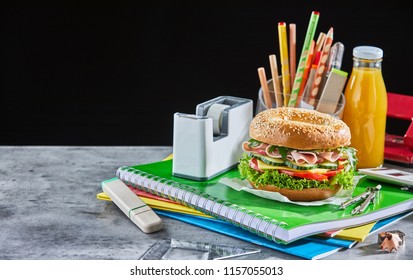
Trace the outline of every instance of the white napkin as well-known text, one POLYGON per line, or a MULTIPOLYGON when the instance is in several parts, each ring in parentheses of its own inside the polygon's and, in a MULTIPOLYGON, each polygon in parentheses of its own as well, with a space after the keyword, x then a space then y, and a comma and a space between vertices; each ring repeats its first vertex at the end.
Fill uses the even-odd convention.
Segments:
POLYGON ((240 191, 245 191, 255 195, 261 197, 282 202, 291 203, 299 205, 308 206, 315 206, 327 204, 339 205, 350 198, 358 182, 364 175, 362 176, 354 176, 353 189, 345 190, 341 189, 333 196, 329 198, 322 200, 308 202, 294 201, 290 200, 286 197, 277 192, 273 192, 262 190, 257 189, 251 186, 247 179, 243 180, 236 178, 220 178, 219 182, 228 186, 235 190, 240 191))

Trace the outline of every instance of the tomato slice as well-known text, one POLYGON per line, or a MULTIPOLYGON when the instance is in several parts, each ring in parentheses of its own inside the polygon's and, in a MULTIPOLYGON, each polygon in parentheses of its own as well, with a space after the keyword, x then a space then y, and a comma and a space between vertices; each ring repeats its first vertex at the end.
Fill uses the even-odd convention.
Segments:
POLYGON ((278 170, 282 173, 295 177, 303 178, 308 179, 321 181, 329 179, 327 178, 329 177, 323 174, 308 172, 297 172, 286 170, 278 170))
POLYGON ((293 176, 304 178, 308 179, 321 181, 326 180, 329 178, 323 174, 316 173, 304 172, 297 172, 298 173, 293 176))
POLYGON ((331 177, 336 175, 343 170, 341 169, 343 168, 340 169, 327 171, 327 172, 322 175, 324 175, 328 177, 331 177))

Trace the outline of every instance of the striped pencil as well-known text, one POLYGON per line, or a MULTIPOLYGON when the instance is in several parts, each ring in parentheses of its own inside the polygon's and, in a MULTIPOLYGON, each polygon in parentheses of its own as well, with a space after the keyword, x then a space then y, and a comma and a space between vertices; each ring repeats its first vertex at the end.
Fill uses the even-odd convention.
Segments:
MULTIPOLYGON (((309 73, 306 85, 304 89, 303 96, 304 96, 308 97, 310 93, 309 92, 312 86, 314 80, 318 65, 319 60, 321 55, 321 51, 318 52, 313 54, 313 62, 311 66, 310 73, 309 73)), ((315 50, 314 51, 315 53, 315 50)))
POLYGON ((315 45, 315 49, 314 51, 315 55, 314 55, 312 64, 314 64, 314 61, 317 56, 318 53, 321 53, 323 45, 325 40, 326 34, 322 32, 321 31, 315 45))
POLYGON ((309 74, 310 72, 314 54, 315 43, 314 40, 313 40, 310 47, 310 52, 309 52, 307 61, 303 75, 303 81, 302 81, 298 97, 299 100, 298 101, 300 100, 302 96, 308 80, 309 74))
POLYGON ((316 11, 313 11, 311 15, 304 42, 303 47, 301 54, 294 81, 288 105, 290 107, 296 107, 297 100, 300 90, 301 84, 303 80, 303 76, 307 62, 308 56, 310 49, 311 44, 314 38, 315 32, 320 14, 316 11))
POLYGON ((318 65, 316 73, 314 78, 313 83, 310 89, 309 99, 309 103, 310 105, 314 105, 321 82, 322 79, 326 69, 326 64, 330 51, 333 41, 333 36, 334 32, 333 27, 331 27, 328 32, 326 36, 320 59, 318 65))
POLYGON ((315 52, 321 51, 322 49, 322 47, 324 43, 326 35, 324 32, 320 32, 319 36, 316 42, 315 48, 315 52))

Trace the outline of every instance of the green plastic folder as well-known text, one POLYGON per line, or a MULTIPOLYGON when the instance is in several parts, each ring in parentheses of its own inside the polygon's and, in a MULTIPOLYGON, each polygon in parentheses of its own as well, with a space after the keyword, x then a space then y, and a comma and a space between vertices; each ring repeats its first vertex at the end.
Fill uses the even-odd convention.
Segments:
MULTIPOLYGON (((343 210, 339 210, 339 206, 327 204, 318 206, 304 206, 276 201, 259 197, 249 193, 235 190, 218 182, 222 177, 239 178, 239 174, 236 168, 208 181, 200 182, 172 176, 172 160, 166 160, 143 165, 120 167, 117 172, 117 177, 127 184, 140 189, 178 202, 254 233, 279 243, 289 243, 304 237, 332 230, 361 225, 396 215, 403 212, 413 209, 413 194, 403 190, 396 186, 382 183, 382 188, 375 203, 370 205, 364 213, 352 216, 351 211, 356 205, 351 206, 343 210)), ((367 187, 377 185, 377 182, 362 178, 353 194, 356 195, 365 191, 367 187)))

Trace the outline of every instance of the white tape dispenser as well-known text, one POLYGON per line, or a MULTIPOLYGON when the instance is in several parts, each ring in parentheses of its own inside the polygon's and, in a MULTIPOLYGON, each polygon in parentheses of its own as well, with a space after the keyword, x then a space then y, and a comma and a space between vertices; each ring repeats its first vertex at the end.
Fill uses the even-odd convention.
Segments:
POLYGON ((242 142, 248 140, 249 136, 249 125, 253 116, 253 100, 236 97, 228 96, 221 96, 197 105, 195 115, 190 114, 178 113, 174 113, 173 152, 173 175, 193 180, 202 181, 207 180, 220 174, 234 167, 238 162, 242 154, 242 142))

